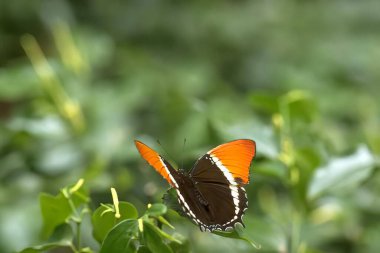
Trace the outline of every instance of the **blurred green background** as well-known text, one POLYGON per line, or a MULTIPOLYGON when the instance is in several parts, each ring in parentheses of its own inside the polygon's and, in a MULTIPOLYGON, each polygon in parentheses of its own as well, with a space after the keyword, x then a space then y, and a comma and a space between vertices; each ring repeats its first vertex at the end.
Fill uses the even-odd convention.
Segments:
MULTIPOLYGON (((16 251, 40 241, 41 215, 39 210, 38 193, 43 191, 55 194, 62 187, 83 177, 91 193, 93 209, 103 202, 111 202, 109 187, 116 187, 121 200, 129 201, 143 211, 148 203, 157 203, 169 185, 140 158, 132 142, 137 138, 153 147, 173 162, 189 168, 199 156, 220 143, 239 138, 251 138, 257 142, 257 155, 251 170, 252 181, 247 187, 250 208, 244 218, 247 236, 262 246, 261 252, 377 252, 380 247, 380 180, 379 166, 380 144, 380 3, 376 1, 129 1, 107 1, 21 0, 23 1, 0 1, 0 252, 16 251), (158 138, 170 157, 155 143, 158 138), (187 141, 183 152, 184 137, 187 141)), ((247 243, 201 232, 187 220, 171 214, 176 230, 188 238, 193 252, 255 252, 247 243)), ((88 231, 88 239, 85 243, 96 249, 88 231)))

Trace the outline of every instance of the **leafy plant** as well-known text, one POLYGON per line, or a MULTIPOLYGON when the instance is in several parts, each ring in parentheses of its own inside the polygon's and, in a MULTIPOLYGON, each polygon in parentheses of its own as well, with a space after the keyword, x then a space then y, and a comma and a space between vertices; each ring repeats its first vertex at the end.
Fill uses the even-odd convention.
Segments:
MULTIPOLYGON (((40 206, 44 224, 42 230, 42 234, 44 238, 48 238, 48 242, 35 246, 26 248, 19 253, 45 252, 47 250, 63 248, 70 248, 72 252, 76 253, 95 252, 95 250, 87 246, 83 246, 81 242, 81 225, 86 215, 90 215, 94 240, 98 242, 100 247, 99 252, 104 253, 116 252, 121 253, 146 252, 159 253, 188 252, 187 242, 184 237, 178 234, 171 235, 164 231, 162 225, 174 230, 174 228, 164 217, 167 212, 167 207, 163 204, 149 204, 143 215, 139 217, 138 212, 134 205, 128 202, 123 201, 119 202, 115 188, 111 188, 113 200, 113 204, 102 204, 92 213, 89 207, 90 201, 88 192, 83 188, 84 180, 80 179, 74 186, 62 188, 56 196, 45 193, 40 193, 40 206)), ((250 240, 242 236, 243 232, 237 230, 232 232, 214 232, 215 234, 226 237, 245 240, 255 246, 250 240)))

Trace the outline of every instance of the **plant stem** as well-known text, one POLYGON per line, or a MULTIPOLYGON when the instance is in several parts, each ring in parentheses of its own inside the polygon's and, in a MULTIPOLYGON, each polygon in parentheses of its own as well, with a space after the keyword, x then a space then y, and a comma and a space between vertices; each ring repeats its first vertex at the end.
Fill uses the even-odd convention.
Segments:
POLYGON ((76 233, 76 240, 77 248, 80 249, 81 247, 81 222, 76 222, 76 227, 77 225, 76 230, 77 230, 76 233))
POLYGON ((76 253, 80 253, 79 252, 75 246, 71 243, 70 243, 69 247, 71 248, 72 252, 76 253))
POLYGON ((72 216, 72 220, 74 221, 76 228, 75 227, 76 241, 76 249, 78 249, 74 252, 79 252, 81 247, 81 232, 80 225, 81 227, 82 218, 79 214, 76 208, 72 199, 71 198, 71 194, 64 190, 63 192, 64 196, 66 196, 68 202, 71 209, 74 214, 74 216, 72 216))

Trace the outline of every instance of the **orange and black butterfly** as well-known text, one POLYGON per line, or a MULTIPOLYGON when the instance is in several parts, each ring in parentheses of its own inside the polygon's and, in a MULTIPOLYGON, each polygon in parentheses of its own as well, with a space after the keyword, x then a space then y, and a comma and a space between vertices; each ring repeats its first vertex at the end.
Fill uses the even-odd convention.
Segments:
POLYGON ((250 165, 256 153, 255 142, 247 139, 240 139, 217 146, 198 159, 192 169, 187 173, 176 170, 164 159, 155 151, 139 141, 135 141, 135 144, 142 157, 164 177, 167 181, 176 191, 179 203, 186 214, 199 226, 202 231, 225 230, 233 229, 236 223, 240 223, 244 226, 242 221, 242 217, 248 206, 248 201, 244 187, 249 181, 249 173, 250 165))

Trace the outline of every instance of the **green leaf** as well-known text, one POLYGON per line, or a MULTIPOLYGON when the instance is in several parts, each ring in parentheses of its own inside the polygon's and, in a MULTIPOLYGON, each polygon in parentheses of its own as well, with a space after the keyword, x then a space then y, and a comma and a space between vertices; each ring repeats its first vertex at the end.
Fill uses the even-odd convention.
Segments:
POLYGON ((150 216, 157 217, 162 215, 166 213, 167 212, 167 208, 166 205, 159 203, 155 203, 157 204, 153 204, 146 210, 145 214, 150 216))
POLYGON ((220 231, 213 231, 212 233, 220 236, 233 239, 237 239, 242 240, 247 242, 252 246, 257 249, 261 247, 259 245, 258 247, 255 243, 245 236, 243 230, 236 225, 235 226, 234 230, 230 232, 220 231))
POLYGON ((96 240, 101 243, 114 225, 124 220, 129 219, 135 219, 138 217, 138 213, 135 207, 131 203, 125 202, 119 202, 119 208, 121 217, 117 219, 114 211, 108 212, 106 211, 114 209, 111 205, 110 207, 105 206, 101 206, 95 210, 92 216, 93 234, 96 240))
POLYGON ((40 205, 43 221, 42 236, 45 238, 49 237, 57 226, 61 224, 65 223, 70 216, 74 215, 74 210, 70 207, 69 199, 71 200, 75 208, 89 201, 88 194, 84 188, 82 187, 75 192, 71 196, 69 193, 69 187, 64 188, 55 196, 45 193, 41 193, 39 198, 40 200, 40 205))
POLYGON ((73 201, 74 205, 75 206, 77 207, 81 205, 82 204, 88 203, 90 201, 89 196, 88 190, 83 187, 81 187, 81 188, 73 193, 72 193, 71 197, 73 201))
POLYGON ((280 111, 286 115, 284 116, 289 116, 292 121, 301 120, 299 121, 310 122, 315 116, 317 111, 315 103, 311 94, 306 91, 302 90, 292 90, 281 97, 280 102, 280 111))
POLYGON ((137 253, 151 253, 151 252, 147 246, 140 246, 138 249, 137 253))
POLYGON ((68 241, 66 242, 46 243, 46 244, 39 245, 37 246, 29 247, 19 252, 20 253, 32 253, 45 252, 48 250, 49 250, 62 247, 69 247, 71 243, 68 241))
POLYGON ((80 249, 79 253, 94 253, 94 252, 91 248, 87 247, 80 249))
POLYGON ((171 188, 167 190, 162 199, 163 199, 163 201, 167 207, 175 211, 182 216, 186 217, 186 215, 183 210, 178 201, 178 199, 176 191, 174 188, 171 188))
POLYGON ((61 192, 56 196, 51 195, 46 193, 41 193, 39 198, 40 200, 40 205, 43 221, 42 236, 45 238, 49 237, 57 226, 61 224, 65 223, 66 219, 71 215, 72 211, 69 204, 67 200, 61 192))
POLYGON ((49 242, 40 245, 29 247, 24 249, 19 253, 30 253, 41 252, 45 252, 48 250, 58 248, 71 247, 72 243, 71 242, 73 237, 72 232, 72 231, 69 225, 65 224, 60 226, 54 231, 54 233, 49 240, 49 242))
POLYGON ((190 249, 190 244, 188 242, 184 244, 179 244, 176 242, 171 241, 168 245, 169 245, 173 252, 178 253, 184 253, 191 252, 190 249))
POLYGON ((175 233, 172 237, 176 239, 171 241, 168 244, 174 252, 179 253, 185 253, 190 252, 190 245, 188 240, 183 236, 177 233, 175 233))
POLYGON ((335 192, 340 191, 353 190, 361 182, 369 176, 373 169, 375 164, 375 159, 366 146, 360 146, 355 153, 349 156, 341 158, 332 159, 326 166, 318 168, 313 175, 308 191, 308 196, 310 200, 328 191, 335 192))
POLYGON ((104 240, 99 253, 109 253, 113 252, 122 253, 132 253, 136 252, 136 248, 134 244, 133 240, 137 238, 138 232, 138 221, 135 219, 128 219, 123 221, 118 224, 109 232, 104 240))
POLYGON ((293 102, 289 104, 289 115, 293 121, 296 120, 301 120, 307 122, 311 122, 316 115, 317 109, 316 111, 316 106, 313 100, 307 94, 304 98, 293 102))
POLYGON ((121 217, 120 219, 136 219, 138 216, 138 212, 134 205, 128 202, 121 201, 120 203, 119 201, 119 209, 121 217))
POLYGON ((171 253, 173 252, 170 247, 166 244, 164 243, 163 239, 160 235, 159 229, 154 226, 148 222, 144 221, 144 227, 143 234, 145 241, 146 245, 150 250, 151 252, 156 253, 171 253))
POLYGON ((163 216, 160 216, 157 218, 158 220, 159 221, 163 224, 171 228, 172 229, 174 229, 174 226, 169 223, 170 222, 166 220, 163 216))

